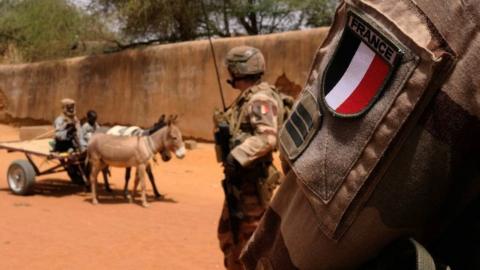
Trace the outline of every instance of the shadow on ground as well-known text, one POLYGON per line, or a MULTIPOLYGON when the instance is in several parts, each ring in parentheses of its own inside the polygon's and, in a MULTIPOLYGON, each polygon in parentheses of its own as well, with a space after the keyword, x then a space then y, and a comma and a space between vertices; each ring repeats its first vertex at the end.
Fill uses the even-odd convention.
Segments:
MULTIPOLYGON (((113 193, 104 192, 99 194, 99 204, 130 204, 128 200, 124 196, 122 191, 114 190, 113 193)), ((171 198, 165 197, 157 198, 151 195, 147 196, 147 200, 149 204, 162 203, 171 203, 175 204, 179 202, 171 198)), ((138 193, 137 195, 131 204, 133 205, 137 205, 141 206, 142 202, 141 201, 141 197, 138 193)), ((87 197, 89 198, 85 198, 84 201, 90 203, 92 201, 90 196, 87 197)))
MULTIPOLYGON (((27 196, 62 197, 76 195, 87 197, 83 200, 91 203, 90 195, 90 191, 86 189, 86 187, 72 183, 67 180, 59 179, 44 179, 36 182, 35 183, 34 189, 32 194, 27 196)), ((121 204, 128 203, 128 200, 124 197, 123 190, 115 189, 112 184, 109 185, 113 188, 111 192, 106 191, 104 184, 98 183, 98 194, 100 203, 105 204, 121 204)), ((159 202, 170 203, 178 203, 177 201, 164 195, 158 198, 147 193, 147 198, 149 203, 155 203, 159 202)), ((141 204, 141 200, 140 193, 138 193, 133 203, 136 204, 141 204)), ((10 192, 9 188, 1 188, 0 192, 10 192)))
MULTIPOLYGON (((45 179, 43 180, 36 181, 34 186, 33 193, 27 196, 38 196, 59 197, 70 196, 74 194, 85 192, 85 187, 77 185, 72 183, 67 180, 57 179, 45 179)), ((10 192, 10 189, 6 188, 2 188, 0 191, 5 192, 10 192)))

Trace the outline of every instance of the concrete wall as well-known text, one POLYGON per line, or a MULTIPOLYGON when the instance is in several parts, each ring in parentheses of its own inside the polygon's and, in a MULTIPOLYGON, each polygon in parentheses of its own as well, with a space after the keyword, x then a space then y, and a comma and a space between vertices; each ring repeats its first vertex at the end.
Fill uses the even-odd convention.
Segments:
MULTIPOLYGON (((78 116, 83 116, 88 109, 97 110, 100 123, 148 126, 155 122, 161 114, 178 114, 184 135, 208 140, 212 140, 212 113, 215 107, 222 107, 211 52, 207 41, 195 41, 168 45, 152 46, 145 49, 133 50, 112 54, 69 59, 62 61, 6 66, 0 66, 0 117, 5 121, 16 121, 27 120, 45 123, 51 122, 60 111, 60 99, 67 97, 76 99, 78 116)), ((227 104, 233 101, 238 92, 232 89, 225 83, 228 73, 223 64, 223 58, 229 49, 238 45, 245 44, 257 47, 265 54, 267 65, 266 80, 293 93, 300 91, 308 75, 314 54, 326 35, 327 29, 318 29, 261 36, 222 39, 214 40, 215 52, 220 65, 220 73, 227 104)))

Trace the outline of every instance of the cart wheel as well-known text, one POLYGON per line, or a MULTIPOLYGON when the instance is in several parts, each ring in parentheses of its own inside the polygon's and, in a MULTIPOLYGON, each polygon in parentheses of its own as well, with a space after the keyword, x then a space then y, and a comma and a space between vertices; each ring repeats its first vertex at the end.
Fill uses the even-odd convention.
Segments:
POLYGON ((83 179, 82 173, 79 168, 78 166, 72 166, 74 165, 66 167, 66 170, 68 174, 70 179, 71 179, 72 183, 79 185, 85 185, 85 183, 83 179))
POLYGON ((15 194, 20 195, 25 195, 30 194, 33 190, 33 185, 34 187, 36 173, 32 165, 26 160, 17 160, 12 162, 8 169, 7 174, 7 179, 10 190, 15 194))

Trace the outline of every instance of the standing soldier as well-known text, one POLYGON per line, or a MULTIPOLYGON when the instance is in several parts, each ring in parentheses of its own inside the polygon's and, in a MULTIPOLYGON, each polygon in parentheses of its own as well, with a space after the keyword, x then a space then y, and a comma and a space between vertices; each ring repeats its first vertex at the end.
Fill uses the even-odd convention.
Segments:
POLYGON ((218 233, 221 248, 224 253, 224 262, 227 269, 244 269, 239 261, 239 254, 256 227, 266 208, 270 199, 273 188, 278 179, 278 172, 272 164, 272 153, 277 147, 277 129, 283 115, 283 105, 275 88, 267 83, 261 81, 265 66, 264 56, 257 48, 243 46, 234 48, 227 54, 226 62, 231 78, 228 82, 232 87, 242 92, 226 112, 217 112, 214 117, 216 128, 217 156, 219 160, 223 162, 225 178, 223 182, 226 198, 219 224, 218 233))
POLYGON ((62 107, 62 114, 57 117, 54 122, 55 136, 55 144, 53 150, 57 152, 64 152, 78 150, 83 150, 84 143, 81 143, 82 138, 81 134, 81 130, 80 123, 76 116, 75 100, 66 98, 61 101, 62 107))
POLYGON ((340 3, 329 33, 317 54, 309 80, 279 135, 282 156, 289 162, 291 168, 242 255, 242 261, 248 269, 445 269, 446 264, 455 269, 480 269, 479 229, 480 219, 480 76, 480 6, 477 1, 427 0, 345 0, 340 3))

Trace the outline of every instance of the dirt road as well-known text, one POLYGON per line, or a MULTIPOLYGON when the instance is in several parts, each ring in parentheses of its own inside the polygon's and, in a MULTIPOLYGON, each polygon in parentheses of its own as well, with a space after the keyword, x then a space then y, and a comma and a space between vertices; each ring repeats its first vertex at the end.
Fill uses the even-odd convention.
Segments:
MULTIPOLYGON (((85 193, 82 188, 71 185, 65 173, 41 177, 37 179, 35 195, 25 197, 12 195, 9 191, 6 180, 6 171, 12 160, 24 158, 22 154, 0 151, 0 269, 165 269, 223 269, 222 257, 216 237, 216 228, 223 199, 219 181, 222 177, 220 167, 215 161, 213 146, 208 144, 200 144, 197 149, 189 152, 184 160, 172 159, 172 161, 154 166, 154 172, 160 192, 167 196, 164 200, 153 200, 151 187, 148 183, 150 208, 144 209, 138 204, 128 204, 121 195, 124 170, 114 169, 111 183, 114 190, 114 196, 103 191, 100 194, 100 205, 94 207, 90 202, 90 195, 85 193)), ((14 140, 18 138, 18 130, 9 126, 0 125, 0 141, 14 140)))

